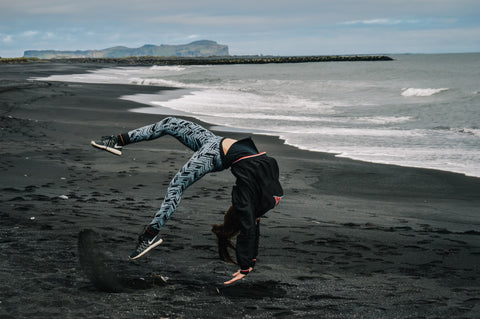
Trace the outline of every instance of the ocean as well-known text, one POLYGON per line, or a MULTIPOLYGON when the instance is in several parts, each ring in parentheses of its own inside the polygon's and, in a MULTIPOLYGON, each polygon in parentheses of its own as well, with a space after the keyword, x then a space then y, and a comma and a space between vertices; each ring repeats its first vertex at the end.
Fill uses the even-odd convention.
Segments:
POLYGON ((443 170, 480 177, 480 53, 467 54, 390 55, 395 61, 369 62, 332 62, 289 64, 190 66, 119 67, 98 69, 85 74, 57 75, 40 80, 97 83, 128 84, 164 86, 180 88, 174 91, 124 96, 120 98, 144 104, 131 112, 191 116, 212 124, 219 130, 251 132, 279 136, 288 144, 306 150, 333 153, 339 156, 364 161, 443 170))

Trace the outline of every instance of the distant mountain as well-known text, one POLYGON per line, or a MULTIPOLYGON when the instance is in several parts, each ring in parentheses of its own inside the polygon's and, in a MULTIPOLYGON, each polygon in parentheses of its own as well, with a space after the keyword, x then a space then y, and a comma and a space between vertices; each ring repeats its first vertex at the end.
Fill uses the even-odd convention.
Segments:
POLYGON ((24 52, 24 57, 28 58, 35 57, 43 59, 64 58, 117 58, 139 56, 154 56, 169 57, 173 56, 180 57, 194 57, 217 56, 225 56, 229 55, 228 46, 219 44, 217 42, 208 40, 202 40, 183 45, 145 45, 139 48, 130 48, 118 46, 101 50, 69 51, 43 50, 28 50, 24 52))

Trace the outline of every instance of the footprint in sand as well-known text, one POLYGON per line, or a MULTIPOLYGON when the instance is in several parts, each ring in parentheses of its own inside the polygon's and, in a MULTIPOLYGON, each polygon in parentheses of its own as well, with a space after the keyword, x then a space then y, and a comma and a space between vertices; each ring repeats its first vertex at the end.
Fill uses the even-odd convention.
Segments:
POLYGON ((84 273, 94 286, 96 288, 101 291, 114 293, 121 292, 125 292, 144 289, 149 289, 158 286, 165 285, 165 280, 160 276, 142 276, 132 271, 128 272, 128 261, 117 260, 113 261, 108 259, 104 252, 106 251, 101 242, 100 235, 92 230, 88 229, 80 231, 78 239, 78 248, 80 265, 84 273), (120 267, 126 268, 122 271, 113 268, 114 263, 120 267))

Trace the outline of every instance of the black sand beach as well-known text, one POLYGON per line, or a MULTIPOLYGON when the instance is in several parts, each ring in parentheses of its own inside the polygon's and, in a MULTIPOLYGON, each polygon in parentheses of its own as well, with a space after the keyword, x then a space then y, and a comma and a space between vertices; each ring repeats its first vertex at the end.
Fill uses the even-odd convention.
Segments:
MULTIPOLYGON (((211 224, 221 222, 223 211, 230 205, 230 193, 234 178, 228 171, 210 174, 188 189, 178 210, 162 231, 164 243, 140 260, 132 262, 126 258, 135 245, 138 234, 160 206, 169 180, 192 153, 171 137, 129 146, 120 158, 92 148, 89 140, 160 121, 161 116, 127 112, 140 105, 117 98, 127 94, 157 92, 168 88, 27 81, 31 77, 83 72, 97 65, 37 63, 24 65, 0 65, 1 194, 0 199, 0 318, 376 318, 478 318, 480 309, 480 179, 446 172, 375 164, 337 158, 332 155, 298 150, 273 137, 253 136, 257 146, 278 160, 286 196, 278 208, 268 213, 262 223, 260 249, 256 270, 240 283, 227 287, 222 285, 237 268, 218 259, 211 224)), ((235 138, 244 134, 228 133, 235 138)))

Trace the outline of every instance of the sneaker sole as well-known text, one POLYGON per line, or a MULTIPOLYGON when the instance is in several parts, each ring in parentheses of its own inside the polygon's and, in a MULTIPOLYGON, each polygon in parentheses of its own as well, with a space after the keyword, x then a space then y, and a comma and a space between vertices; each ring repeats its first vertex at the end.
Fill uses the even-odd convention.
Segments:
POLYGON ((150 246, 141 253, 138 255, 134 257, 131 257, 129 256, 130 259, 133 260, 137 259, 141 257, 147 253, 154 248, 162 243, 163 243, 163 239, 159 239, 159 240, 150 246))
POLYGON ((101 145, 94 142, 96 141, 91 141, 91 145, 97 148, 105 150, 116 155, 121 156, 122 154, 122 152, 120 150, 103 145, 101 145))

